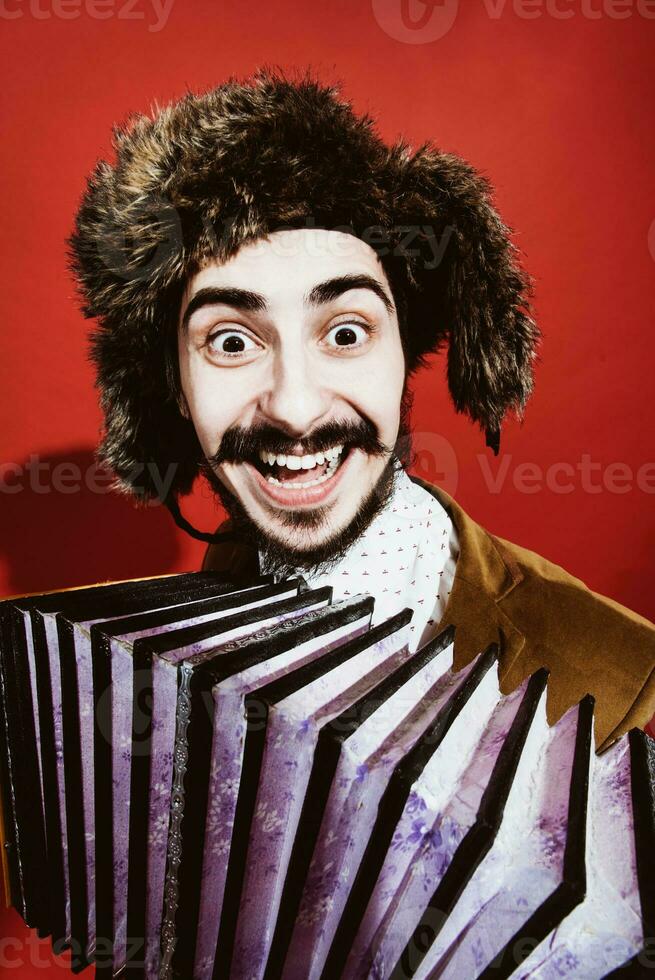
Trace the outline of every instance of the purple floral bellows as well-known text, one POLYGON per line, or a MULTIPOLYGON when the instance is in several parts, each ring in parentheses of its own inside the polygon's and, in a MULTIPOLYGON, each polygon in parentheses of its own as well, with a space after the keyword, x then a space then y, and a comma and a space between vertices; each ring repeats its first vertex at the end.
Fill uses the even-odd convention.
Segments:
POLYGON ((454 672, 452 629, 412 653, 410 609, 372 627, 373 597, 357 596, 332 604, 330 588, 308 590, 302 581, 261 581, 238 590, 217 575, 201 573, 19 599, 0 603, 1 788, 14 903, 28 924, 70 951, 75 970, 95 963, 99 974, 202 980, 317 980, 381 978, 539 978, 655 975, 655 748, 646 734, 634 730, 600 756, 593 754, 593 702, 587 697, 550 728, 546 720, 546 674, 540 671, 509 696, 500 695, 495 648, 484 651, 464 670, 454 672))

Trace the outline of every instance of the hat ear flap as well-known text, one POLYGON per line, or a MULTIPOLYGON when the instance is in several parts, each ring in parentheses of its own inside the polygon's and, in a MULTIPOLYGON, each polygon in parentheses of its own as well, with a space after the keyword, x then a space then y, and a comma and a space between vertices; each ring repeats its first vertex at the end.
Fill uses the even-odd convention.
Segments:
POLYGON ((418 357, 448 341, 448 386, 457 411, 466 413, 486 431, 488 443, 497 453, 502 420, 510 409, 520 415, 533 389, 533 367, 539 335, 529 309, 530 281, 517 262, 517 251, 510 240, 509 231, 492 205, 490 187, 485 179, 460 158, 425 146, 406 161, 414 213, 423 213, 424 231, 433 237, 439 262, 419 262, 412 274, 419 291, 425 347, 417 352, 418 357))

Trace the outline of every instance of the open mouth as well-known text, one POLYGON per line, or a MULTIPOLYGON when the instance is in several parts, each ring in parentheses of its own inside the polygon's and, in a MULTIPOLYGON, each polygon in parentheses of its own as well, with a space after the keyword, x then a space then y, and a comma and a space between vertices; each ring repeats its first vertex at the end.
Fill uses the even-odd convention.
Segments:
POLYGON ((306 490, 327 483, 337 472, 348 455, 348 449, 341 445, 336 445, 319 453, 302 455, 288 454, 276 454, 262 449, 252 463, 268 484, 288 490, 306 490))

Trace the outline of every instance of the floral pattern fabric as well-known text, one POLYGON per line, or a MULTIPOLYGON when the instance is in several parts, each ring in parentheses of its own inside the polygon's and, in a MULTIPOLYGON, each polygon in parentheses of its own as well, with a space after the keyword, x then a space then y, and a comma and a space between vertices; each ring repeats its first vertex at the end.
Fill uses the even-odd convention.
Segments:
MULTIPOLYGON (((201 889, 200 913, 194 974, 196 980, 211 978, 216 949, 238 792, 242 772, 243 756, 247 728, 244 699, 248 693, 287 674, 292 670, 366 632, 370 625, 370 615, 345 626, 339 626, 330 633, 318 636, 281 654, 273 659, 249 668, 216 685, 213 691, 214 709, 214 731, 201 889)), ((266 834, 277 832, 282 821, 277 809, 258 800, 257 818, 266 834)))
MULTIPOLYGON (((624 736, 601 755, 591 752, 587 831, 587 878, 585 898, 515 972, 516 980, 557 980, 564 976, 573 980, 590 980, 602 977, 641 952, 644 942, 637 878, 631 788, 631 761, 628 737, 624 736)), ((646 953, 646 964, 651 963, 646 953)))
POLYGON ((495 959, 515 934, 563 880, 564 861, 570 793, 579 708, 572 708, 556 727, 550 729, 547 725, 543 695, 526 741, 505 807, 502 823, 491 848, 477 868, 432 946, 417 976, 426 977, 443 958, 444 976, 452 979, 475 974, 495 959))
POLYGON ((256 801, 256 810, 251 828, 237 931, 232 974, 233 980, 249 980, 263 975, 272 938, 286 872, 310 775, 318 735, 322 726, 362 696, 408 658, 409 629, 405 627, 367 647, 347 662, 319 677, 269 709, 265 746, 256 801))
POLYGON ((497 672, 495 666, 486 673, 411 788, 347 963, 345 976, 349 978, 366 975, 363 971, 374 968, 383 974, 383 964, 394 965, 448 867, 461 840, 473 824, 493 766, 518 709, 521 692, 500 701, 497 672))

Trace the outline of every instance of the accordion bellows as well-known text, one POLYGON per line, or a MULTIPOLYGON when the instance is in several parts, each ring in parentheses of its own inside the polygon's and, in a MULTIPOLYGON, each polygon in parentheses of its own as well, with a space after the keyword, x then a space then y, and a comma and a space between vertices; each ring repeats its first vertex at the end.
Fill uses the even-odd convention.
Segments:
POLYGON ((70 948, 72 970, 95 969, 95 975, 194 980, 421 978, 526 978, 641 976, 655 960, 655 742, 635 729, 598 757, 593 751, 593 701, 587 697, 550 728, 545 719, 547 675, 541 670, 508 697, 499 693, 496 648, 484 649, 466 669, 452 671, 453 630, 446 630, 416 652, 410 647, 410 609, 372 627, 373 596, 357 596, 332 604, 330 588, 308 590, 300 579, 277 583, 265 578, 242 590, 213 573, 196 573, 8 600, 0 604, 1 759, 6 858, 12 902, 26 921, 59 950, 70 948))

